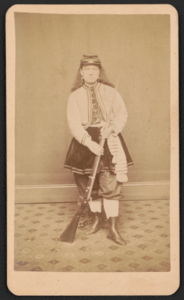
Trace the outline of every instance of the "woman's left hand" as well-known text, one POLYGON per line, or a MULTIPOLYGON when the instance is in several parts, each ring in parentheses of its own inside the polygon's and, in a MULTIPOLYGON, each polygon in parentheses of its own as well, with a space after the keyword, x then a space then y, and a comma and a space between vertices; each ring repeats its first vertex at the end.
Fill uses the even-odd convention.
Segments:
POLYGON ((107 139, 113 131, 113 130, 112 126, 110 126, 107 128, 102 127, 100 133, 101 131, 101 135, 103 139, 104 138, 107 139))

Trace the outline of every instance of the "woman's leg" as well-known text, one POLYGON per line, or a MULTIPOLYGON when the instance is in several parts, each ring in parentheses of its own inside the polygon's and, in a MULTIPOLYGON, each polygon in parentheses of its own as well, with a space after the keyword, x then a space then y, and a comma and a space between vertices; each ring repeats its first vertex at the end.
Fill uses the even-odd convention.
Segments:
POLYGON ((125 245, 126 243, 118 231, 118 227, 119 205, 119 200, 121 196, 121 191, 122 185, 123 184, 116 181, 116 175, 112 173, 108 172, 105 172, 100 174, 99 181, 100 186, 99 189, 99 195, 103 196, 104 209, 107 217, 109 220, 108 238, 112 240, 116 243, 121 245, 125 245))
MULTIPOLYGON (((78 227, 83 227, 88 224, 91 224, 93 215, 90 213, 101 213, 101 199, 99 199, 98 194, 98 186, 99 188, 98 179, 98 173, 93 187, 92 194, 92 199, 94 199, 93 201, 89 201, 88 204, 86 212, 84 216, 80 221, 78 227)), ((87 185, 89 177, 90 176, 86 174, 82 175, 77 173, 74 173, 74 176, 76 184, 78 188, 79 194, 79 205, 83 200, 83 199, 87 185)))
MULTIPOLYGON (((79 197, 78 204, 80 205, 83 200, 84 192, 87 185, 88 180, 88 176, 87 175, 83 175, 76 173, 72 173, 74 174, 74 178, 79 192, 79 197)), ((92 220, 92 217, 90 211, 89 205, 87 205, 83 213, 80 218, 78 225, 79 228, 83 227, 89 224, 91 224, 92 220)))

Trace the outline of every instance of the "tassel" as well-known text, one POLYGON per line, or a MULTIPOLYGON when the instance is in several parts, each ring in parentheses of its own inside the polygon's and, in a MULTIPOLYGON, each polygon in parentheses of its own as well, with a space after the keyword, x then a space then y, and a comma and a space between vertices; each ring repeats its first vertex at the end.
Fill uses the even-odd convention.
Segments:
POLYGON ((127 162, 125 153, 118 136, 114 136, 112 133, 107 140, 108 146, 111 153, 113 157, 112 162, 113 163, 115 164, 115 170, 116 178, 118 182, 126 182, 128 181, 127 172, 127 162))

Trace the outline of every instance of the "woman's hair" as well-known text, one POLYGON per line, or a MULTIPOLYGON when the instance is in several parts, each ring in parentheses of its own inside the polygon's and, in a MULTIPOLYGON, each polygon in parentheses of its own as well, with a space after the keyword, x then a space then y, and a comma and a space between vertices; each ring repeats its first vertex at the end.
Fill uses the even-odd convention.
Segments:
MULTIPOLYGON (((74 82, 73 86, 71 90, 71 92, 73 92, 79 88, 83 85, 84 81, 85 80, 81 79, 80 68, 79 68, 74 82)), ((108 79, 105 73, 105 71, 101 66, 100 71, 100 79, 99 77, 98 82, 100 82, 106 85, 108 85, 112 87, 115 87, 108 79)))

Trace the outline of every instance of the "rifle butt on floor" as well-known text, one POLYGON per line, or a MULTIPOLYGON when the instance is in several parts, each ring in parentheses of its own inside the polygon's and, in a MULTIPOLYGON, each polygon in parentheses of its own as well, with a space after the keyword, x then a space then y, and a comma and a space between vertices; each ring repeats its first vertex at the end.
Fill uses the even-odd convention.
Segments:
POLYGON ((87 204, 88 203, 82 203, 76 214, 74 216, 71 221, 61 235, 60 234, 59 241, 61 241, 69 243, 73 243, 73 241, 74 241, 77 229, 80 217, 85 208, 87 204))

